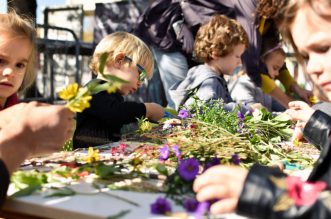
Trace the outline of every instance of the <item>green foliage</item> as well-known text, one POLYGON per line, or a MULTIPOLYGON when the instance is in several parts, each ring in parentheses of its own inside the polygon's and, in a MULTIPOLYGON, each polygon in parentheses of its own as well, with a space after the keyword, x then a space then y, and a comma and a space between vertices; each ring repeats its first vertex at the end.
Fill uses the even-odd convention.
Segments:
POLYGON ((225 111, 223 107, 223 103, 224 104, 222 100, 214 100, 206 103, 206 102, 195 100, 195 101, 190 107, 191 114, 194 114, 194 118, 200 121, 210 124, 217 125, 228 131, 233 134, 237 132, 237 126, 238 120, 236 112, 237 113, 239 109, 239 108, 235 109, 234 111, 230 113, 225 111))

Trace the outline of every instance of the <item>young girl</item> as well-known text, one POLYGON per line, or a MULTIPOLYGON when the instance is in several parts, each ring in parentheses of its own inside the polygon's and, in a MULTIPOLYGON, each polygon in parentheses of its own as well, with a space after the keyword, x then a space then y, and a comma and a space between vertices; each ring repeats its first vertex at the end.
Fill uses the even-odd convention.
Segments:
POLYGON ((17 91, 23 91, 31 85, 35 77, 35 64, 36 54, 35 43, 36 33, 32 22, 23 19, 13 12, 6 14, 0 14, 0 91, 0 110, 1 110, 17 103, 17 91))
POLYGON ((223 99, 224 103, 234 103, 228 91, 227 83, 224 78, 224 75, 231 75, 234 69, 241 64, 241 56, 247 46, 247 35, 239 23, 222 15, 215 15, 207 23, 200 27, 195 40, 194 51, 197 59, 205 63, 189 69, 187 76, 184 80, 173 85, 169 92, 177 110, 182 105, 189 106, 193 101, 193 92, 200 99, 206 101, 217 99, 223 99))
MULTIPOLYGON (((331 167, 330 163, 331 155, 331 140, 330 131, 331 117, 318 110, 314 111, 309 108, 304 109, 295 102, 289 112, 290 116, 309 121, 304 128, 304 134, 321 148, 321 155, 317 161, 312 172, 307 181, 303 181, 298 178, 287 176, 276 169, 256 165, 249 171, 236 167, 217 166, 209 169, 195 181, 194 186, 199 201, 220 199, 211 206, 212 213, 221 213, 235 211, 239 214, 254 218, 272 218, 303 219, 314 218, 325 219, 331 217, 331 208, 330 204, 331 196, 331 167)), ((298 0, 289 2, 288 10, 284 14, 288 16, 283 23, 286 27, 285 32, 292 42, 294 47, 306 61, 307 73, 311 75, 313 80, 326 94, 331 100, 331 67, 330 63, 331 53, 331 0, 312 1, 298 0)))
POLYGON ((109 54, 106 63, 104 73, 124 79, 128 83, 124 83, 118 88, 117 93, 109 94, 105 91, 94 95, 91 101, 91 107, 87 109, 82 113, 77 113, 77 125, 73 140, 74 148, 100 145, 120 140, 121 135, 120 131, 123 125, 129 123, 136 122, 138 118, 146 117, 153 121, 157 121, 163 117, 164 113, 163 107, 154 103, 140 103, 125 101, 123 96, 133 93, 138 89, 144 78, 151 78, 153 73, 154 63, 151 51, 148 48, 140 39, 131 34, 124 32, 116 32, 105 37, 100 41, 96 48, 91 61, 90 67, 102 84, 104 79, 99 71, 100 56, 106 52, 109 54))
MULTIPOLYGON (((266 108, 270 111, 277 111, 275 112, 283 111, 286 109, 283 105, 287 105, 292 99, 283 92, 282 105, 276 100, 269 95, 263 92, 261 88, 255 85, 251 78, 250 78, 245 74, 240 76, 234 80, 229 82, 230 91, 231 95, 236 102, 255 103, 260 103, 266 108)), ((265 65, 268 75, 264 74, 261 75, 263 81, 274 80, 280 75, 280 71, 284 70, 285 66, 285 62, 286 54, 278 40, 274 40, 271 38, 269 39, 264 39, 262 47, 262 54, 261 59, 265 65)))

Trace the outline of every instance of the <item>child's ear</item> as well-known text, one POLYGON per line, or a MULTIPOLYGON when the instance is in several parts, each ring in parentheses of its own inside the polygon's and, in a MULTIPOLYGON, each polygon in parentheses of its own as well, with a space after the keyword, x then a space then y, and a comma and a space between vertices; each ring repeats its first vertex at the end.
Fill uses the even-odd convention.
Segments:
POLYGON ((214 59, 218 58, 219 57, 218 52, 214 50, 213 52, 212 50, 211 58, 214 59))
POLYGON ((115 56, 114 63, 115 67, 120 68, 118 67, 122 67, 121 66, 125 60, 125 53, 121 53, 123 52, 116 54, 115 56))

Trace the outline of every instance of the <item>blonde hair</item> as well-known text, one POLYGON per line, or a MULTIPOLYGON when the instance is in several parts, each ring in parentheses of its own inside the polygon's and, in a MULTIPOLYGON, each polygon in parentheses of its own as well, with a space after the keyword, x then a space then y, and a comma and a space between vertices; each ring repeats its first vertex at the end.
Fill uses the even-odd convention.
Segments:
POLYGON ((326 19, 330 19, 331 21, 331 14, 324 14, 322 8, 331 7, 331 0, 322 0, 318 1, 308 0, 289 0, 287 5, 285 9, 284 15, 281 21, 280 30, 284 38, 287 42, 291 44, 295 52, 296 57, 298 58, 299 62, 303 63, 303 58, 299 53, 295 44, 291 33, 290 28, 296 16, 298 11, 302 7, 307 4, 308 5, 320 16, 326 19))
POLYGON ((125 53, 125 55, 131 58, 133 62, 142 66, 146 71, 148 80, 152 77, 154 68, 154 61, 152 53, 146 44, 141 40, 137 37, 129 33, 125 32, 115 32, 103 38, 98 44, 95 50, 90 64, 90 68, 95 74, 99 74, 99 62, 100 56, 104 53, 109 53, 107 60, 107 64, 111 64, 115 63, 115 58, 117 54, 121 53, 125 53))
POLYGON ((246 33, 242 26, 238 22, 223 15, 214 15, 207 23, 200 27, 196 36, 194 47, 194 51, 197 58, 198 59, 203 62, 208 62, 212 60, 212 53, 216 52, 218 56, 223 57, 227 55, 233 51, 234 47, 240 44, 244 44, 247 49, 248 43, 248 38, 246 33))
POLYGON ((21 37, 29 40, 31 44, 31 52, 30 56, 28 60, 26 72, 25 72, 22 84, 19 89, 20 93, 25 90, 32 85, 35 79, 36 75, 36 57, 37 51, 35 46, 36 44, 36 31, 33 20, 26 17, 24 18, 16 14, 14 10, 10 10, 10 12, 5 14, 0 14, 0 33, 5 32, 10 34, 17 38, 21 37))

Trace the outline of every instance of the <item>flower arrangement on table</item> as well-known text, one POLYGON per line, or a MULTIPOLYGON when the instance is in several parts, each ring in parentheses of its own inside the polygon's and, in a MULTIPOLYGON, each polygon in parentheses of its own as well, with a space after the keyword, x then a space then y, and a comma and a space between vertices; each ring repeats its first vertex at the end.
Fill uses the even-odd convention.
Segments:
MULTIPOLYGON (((61 196, 81 194, 70 188, 68 181, 58 180, 70 178, 71 182, 89 177, 93 178, 93 185, 98 191, 92 194, 104 193, 104 189, 112 190, 116 189, 146 192, 165 193, 151 204, 151 214, 172 214, 171 198, 176 204, 181 205, 189 213, 193 212, 197 218, 207 212, 210 202, 197 203, 192 187, 194 179, 201 173, 210 167, 218 164, 227 165, 239 165, 247 168, 256 162, 267 165, 271 165, 280 162, 295 163, 301 168, 312 164, 313 159, 299 153, 293 148, 282 148, 280 143, 287 140, 292 134, 291 128, 293 124, 282 115, 274 115, 264 110, 255 111, 252 115, 243 115, 238 109, 232 112, 227 112, 221 107, 223 103, 218 101, 206 104, 198 101, 188 110, 182 109, 178 115, 178 119, 164 119, 163 124, 156 124, 150 123, 146 120, 139 120, 140 129, 132 135, 125 136, 128 139, 143 140, 139 146, 128 156, 127 151, 128 145, 122 144, 106 149, 114 158, 106 160, 102 159, 97 148, 89 148, 85 157, 77 158, 68 163, 62 163, 60 167, 53 168, 50 172, 22 171, 16 172, 13 176, 12 181, 16 186, 18 192, 13 196, 29 195, 37 190, 45 192, 49 196, 61 196), (155 186, 150 180, 157 180, 163 182, 161 187, 155 186), (63 182, 61 187, 48 186, 54 182, 63 182)), ((119 200, 139 207, 139 204, 132 200, 106 193, 119 200)), ((74 104, 70 106, 79 106, 84 104, 74 104)), ((87 96, 82 95, 80 99, 87 96)))

